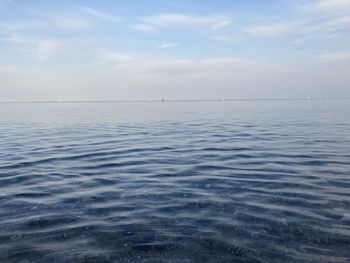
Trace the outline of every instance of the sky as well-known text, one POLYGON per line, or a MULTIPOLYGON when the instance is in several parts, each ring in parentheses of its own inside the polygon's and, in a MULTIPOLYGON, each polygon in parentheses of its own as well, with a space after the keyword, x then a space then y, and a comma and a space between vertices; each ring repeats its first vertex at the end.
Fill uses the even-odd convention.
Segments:
POLYGON ((31 0, 0 0, 0 101, 89 100, 190 99, 230 99, 316 97, 350 97, 350 0, 141 0, 69 0, 53 1, 31 0))

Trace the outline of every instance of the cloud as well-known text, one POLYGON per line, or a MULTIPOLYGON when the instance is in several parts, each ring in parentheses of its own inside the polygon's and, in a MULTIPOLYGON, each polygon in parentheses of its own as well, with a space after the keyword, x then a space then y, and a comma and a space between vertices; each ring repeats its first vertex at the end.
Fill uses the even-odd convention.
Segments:
POLYGON ((130 26, 130 28, 135 30, 148 33, 151 32, 155 31, 155 28, 153 26, 146 24, 137 24, 130 26))
POLYGON ((350 51, 345 51, 347 52, 336 52, 332 53, 324 54, 320 56, 318 56, 322 59, 333 60, 350 60, 350 51))
POLYGON ((325 25, 328 26, 329 26, 337 28, 343 28, 350 27, 350 17, 348 16, 346 17, 336 18, 332 20, 326 22, 325 25))
POLYGON ((101 59, 110 64, 113 65, 116 70, 126 72, 149 76, 149 75, 162 77, 187 76, 193 76, 193 77, 214 75, 226 77, 228 76, 232 76, 232 72, 238 72, 252 69, 267 68, 267 66, 253 60, 233 57, 229 57, 213 59, 200 59, 178 58, 166 58, 158 56, 151 56, 116 52, 110 51, 100 51, 97 55, 97 59, 101 59))
POLYGON ((15 21, 13 22, 0 22, 0 32, 5 33, 12 33, 18 31, 24 30, 32 28, 39 26, 39 23, 34 21, 15 21))
POLYGON ((50 59, 54 57, 64 48, 64 44, 61 42, 56 40, 44 38, 27 37, 15 36, 10 36, 12 37, 5 38, 5 40, 11 43, 19 45, 27 46, 31 46, 35 48, 36 49, 37 57, 40 60, 44 61, 50 59))
POLYGON ((321 12, 331 14, 348 13, 350 9, 350 1, 348 0, 298 0, 300 1, 296 1, 295 7, 300 11, 315 12, 317 13, 321 12))
POLYGON ((17 73, 21 72, 17 67, 4 65, 0 65, 0 74, 3 75, 8 74, 8 75, 17 73))
POLYGON ((70 60, 66 65, 68 67, 73 65, 75 61, 81 65, 82 60, 89 59, 91 58, 92 47, 96 45, 96 39, 90 38, 63 38, 65 39, 43 37, 28 35, 11 35, 3 38, 2 40, 19 47, 18 51, 26 53, 30 55, 34 55, 34 58, 40 61, 56 60, 57 58, 70 60))
POLYGON ((54 27, 61 31, 78 31, 87 29, 91 27, 92 23, 88 20, 85 19, 81 17, 70 17, 58 16, 52 19, 52 23, 54 27))
POLYGON ((164 49, 177 47, 180 45, 177 43, 164 43, 160 45, 156 48, 159 49, 164 49))
POLYGON ((204 28, 214 30, 219 30, 230 27, 230 20, 228 17, 220 15, 210 15, 204 16, 181 14, 171 13, 169 14, 160 14, 152 16, 144 17, 140 18, 144 23, 160 28, 176 27, 195 28, 204 28))
POLYGON ((102 60, 106 62, 115 64, 116 65, 125 64, 129 62, 135 61, 136 58, 135 55, 126 53, 114 52, 102 50, 96 50, 96 55, 95 55, 97 60, 102 60))
POLYGON ((50 59, 54 57, 61 51, 63 47, 62 43, 59 42, 54 40, 48 39, 40 39, 42 40, 38 40, 36 44, 37 45, 38 59, 44 61, 50 59))
POLYGON ((14 1, 12 0, 0 0, 0 3, 4 2, 2 3, 14 4, 14 1))
POLYGON ((229 20, 224 20, 222 21, 212 25, 210 28, 210 29, 214 30, 218 30, 225 29, 230 27, 231 23, 229 20))
POLYGON ((256 37, 271 37, 285 35, 294 32, 296 29, 296 24, 292 23, 286 24, 281 23, 277 24, 269 24, 261 25, 250 27, 245 29, 246 32, 256 37))
POLYGON ((240 43, 246 39, 243 36, 234 34, 217 34, 213 36, 212 35, 211 39, 222 42, 226 43, 235 44, 240 43))
POLYGON ((350 8, 350 1, 348 0, 319 0, 313 5, 316 7, 322 9, 327 9, 325 10, 333 9, 337 9, 350 8))
POLYGON ((93 8, 87 7, 79 7, 79 10, 85 14, 86 14, 93 17, 103 20, 108 21, 116 21, 121 19, 121 17, 117 16, 107 13, 101 11, 93 8))
POLYGON ((259 63, 250 60, 232 57, 226 57, 228 58, 206 59, 188 59, 166 58, 154 58, 139 62, 141 65, 137 65, 144 73, 153 75, 162 74, 171 77, 175 76, 182 77, 205 77, 211 76, 216 77, 220 76, 224 78, 228 77, 235 72, 235 74, 239 74, 239 72, 252 70, 256 70, 260 67, 259 63))

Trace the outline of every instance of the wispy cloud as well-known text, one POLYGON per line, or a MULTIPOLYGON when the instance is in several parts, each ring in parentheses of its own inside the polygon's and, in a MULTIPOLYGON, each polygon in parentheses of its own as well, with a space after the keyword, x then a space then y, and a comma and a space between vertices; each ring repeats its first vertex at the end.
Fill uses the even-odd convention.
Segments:
POLYGON ((164 49, 177 47, 181 44, 175 43, 164 43, 160 45, 156 48, 159 49, 164 49))
POLYGON ((35 44, 37 44, 37 48, 38 56, 39 60, 47 60, 57 55, 63 47, 63 44, 57 41, 49 39, 41 39, 35 44))
POLYGON ((9 33, 17 31, 19 31, 27 29, 32 28, 38 25, 39 24, 33 21, 16 21, 14 22, 0 22, 0 32, 5 33, 9 33))
POLYGON ((278 23, 274 24, 268 24, 255 26, 246 28, 245 31, 250 34, 256 37, 271 37, 285 35, 295 31, 297 27, 296 28, 296 24, 292 23, 285 24, 281 23, 278 23))
POLYGON ((2 3, 14 4, 14 1, 12 0, 0 0, 0 3, 4 2, 2 3))
POLYGON ((97 58, 112 64, 117 70, 126 70, 130 73, 135 73, 149 75, 160 76, 158 77, 175 75, 178 76, 200 76, 219 75, 223 76, 229 73, 247 70, 257 70, 261 68, 268 68, 262 64, 253 60, 235 57, 231 57, 212 59, 200 59, 178 58, 167 58, 156 56, 150 56, 139 54, 122 53, 104 50, 97 53, 97 58))
POLYGON ((2 41, 5 41, 15 47, 17 47, 18 52, 23 52, 34 56, 34 58, 40 61, 47 61, 51 60, 53 61, 59 58, 62 58, 70 61, 71 64, 74 61, 78 61, 81 63, 82 59, 90 57, 92 52, 93 48, 99 40, 91 38, 53 38, 38 36, 20 34, 18 35, 14 34, 3 38, 2 41))
POLYGON ((83 13, 90 16, 95 17, 95 18, 107 21, 116 21, 121 19, 121 17, 119 16, 114 15, 98 10, 94 8, 88 7, 79 7, 78 9, 83 13))
POLYGON ((84 17, 64 16, 56 16, 52 19, 52 23, 54 27, 61 31, 75 31, 84 30, 90 28, 92 24, 89 20, 82 18, 84 17))
POLYGON ((318 56, 322 59, 333 60, 350 60, 350 51, 347 51, 343 52, 336 52, 332 53, 324 54, 320 56, 318 56))
POLYGON ((235 34, 229 33, 231 34, 227 34, 227 33, 225 34, 216 34, 211 37, 213 40, 222 42, 226 43, 235 44, 240 43, 246 39, 243 36, 235 34))
POLYGON ((19 45, 30 46, 34 47, 36 50, 38 59, 43 61, 51 58, 58 54, 63 47, 63 43, 60 42, 56 40, 45 38, 26 37, 16 36, 12 36, 5 39, 5 40, 13 44, 19 45))
POLYGON ((222 21, 221 21, 212 25, 210 28, 210 29, 214 30, 218 30, 225 29, 230 27, 231 23, 229 20, 224 20, 222 21))
POLYGON ((127 63, 135 61, 137 58, 137 56, 133 54, 118 52, 106 50, 98 49, 96 50, 95 51, 95 56, 97 60, 101 60, 105 62, 111 63, 116 65, 120 65, 120 64, 124 65, 127 63))
POLYGON ((348 17, 342 17, 333 19, 326 22, 325 25, 328 26, 339 28, 350 28, 350 16, 346 16, 348 17))
POLYGON ((5 74, 13 74, 18 73, 21 71, 17 68, 19 67, 10 66, 0 65, 0 74, 4 75, 5 74))
POLYGON ((148 33, 151 32, 155 31, 155 30, 154 26, 147 24, 134 24, 136 25, 131 25, 130 28, 135 30, 148 33))
POLYGON ((350 1, 348 0, 318 0, 317 2, 312 5, 315 7, 323 9, 337 9, 350 8, 350 1))
POLYGON ((298 10, 302 11, 313 12, 320 12, 330 14, 345 13, 349 12, 350 8, 350 1, 348 0, 298 0, 300 1, 295 1, 295 6, 298 10))
POLYGON ((140 20, 147 24, 151 25, 155 27, 163 28, 174 27, 199 28, 204 28, 214 30, 219 30, 227 28, 230 26, 230 20, 228 17, 220 15, 202 15, 204 16, 171 13, 169 14, 160 14, 152 16, 144 17, 140 18, 140 20))

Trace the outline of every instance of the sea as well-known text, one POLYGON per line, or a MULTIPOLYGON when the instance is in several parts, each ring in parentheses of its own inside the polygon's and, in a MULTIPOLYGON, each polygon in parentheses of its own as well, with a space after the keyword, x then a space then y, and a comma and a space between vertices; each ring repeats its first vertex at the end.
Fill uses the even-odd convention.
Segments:
POLYGON ((200 101, 19 103, 0 103, 0 263, 57 262, 286 262, 350 262, 350 100, 314 100, 200 101))

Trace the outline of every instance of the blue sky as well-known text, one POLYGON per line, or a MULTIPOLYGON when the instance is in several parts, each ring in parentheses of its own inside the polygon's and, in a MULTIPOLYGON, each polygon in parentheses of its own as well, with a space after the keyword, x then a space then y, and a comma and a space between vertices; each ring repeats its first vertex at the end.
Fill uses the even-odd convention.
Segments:
POLYGON ((315 96, 350 97, 350 0, 219 0, 140 0, 120 1, 83 0, 68 1, 0 0, 0 100, 90 100, 119 99, 146 99, 171 98, 175 99, 293 97, 315 96))

